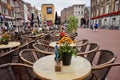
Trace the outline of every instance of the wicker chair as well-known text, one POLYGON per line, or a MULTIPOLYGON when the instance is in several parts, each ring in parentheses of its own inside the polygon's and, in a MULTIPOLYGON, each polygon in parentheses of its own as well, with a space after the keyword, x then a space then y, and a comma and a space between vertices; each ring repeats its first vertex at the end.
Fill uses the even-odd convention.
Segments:
MULTIPOLYGON (((30 41, 21 45, 18 47, 16 49, 15 53, 14 53, 12 62, 19 62, 19 56, 18 58, 20 51, 21 51, 25 49, 29 49, 27 48, 33 49, 33 48, 32 44, 35 43, 35 40, 31 40, 33 41, 30 41)), ((12 50, 12 49, 11 48, 11 50, 12 50)))
POLYGON ((46 34, 44 37, 44 40, 48 41, 52 41, 52 36, 50 34, 46 34))
POLYGON ((22 35, 21 34, 21 38, 22 42, 21 40, 22 44, 32 41, 31 40, 33 39, 26 37, 28 36, 22 35))
MULTIPOLYGON (((109 50, 98 50, 96 53, 96 54, 99 54, 99 57, 97 63, 92 66, 92 71, 98 77, 99 80, 105 80, 106 77, 111 67, 111 66, 105 67, 106 66, 114 62, 116 58, 115 54, 112 51, 109 50), (104 67, 105 67, 105 68, 104 67)), ((91 80, 94 80, 91 78, 91 80)), ((117 64, 116 64, 117 65, 117 64)))
POLYGON ((14 49, 7 52, 3 53, 0 53, 0 64, 2 64, 12 62, 12 59, 14 54, 17 50, 18 49, 14 49))
POLYGON ((76 46, 77 52, 85 52, 87 45, 89 42, 87 39, 81 39, 83 40, 74 41, 76 42, 76 46))
POLYGON ((40 43, 44 44, 49 45, 50 41, 48 41, 43 39, 39 39, 38 38, 37 43, 42 44, 40 43))
POLYGON ((19 33, 17 32, 15 32, 11 34, 11 41, 20 41, 21 38, 19 33))
POLYGON ((34 49, 26 49, 22 50, 19 54, 19 56, 22 62, 25 63, 32 65, 33 65, 34 62, 40 58, 44 56, 44 54, 43 54, 38 51, 34 49))
POLYGON ((99 57, 96 63, 96 64, 93 65, 93 67, 99 67, 99 66, 107 64, 112 63, 116 60, 116 56, 112 51, 108 50, 100 49, 102 50, 99 50, 95 51, 97 55, 96 56, 100 55, 99 56, 99 57))
POLYGON ((8 63, 0 65, 0 79, 3 80, 38 80, 34 74, 33 73, 29 74, 26 69, 27 69, 31 70, 32 73, 32 67, 32 66, 26 64, 16 63, 8 63))
MULTIPOLYGON (((85 52, 83 52, 77 53, 78 56, 82 56, 86 58, 87 59, 92 63, 93 60, 96 54, 96 52, 99 48, 98 44, 94 43, 88 43, 86 47, 85 52)), ((84 47, 84 46, 83 45, 83 47, 84 47)))
POLYGON ((46 55, 50 55, 54 53, 54 48, 49 46, 49 45, 44 44, 34 43, 33 45, 34 49, 38 50, 37 51, 45 53, 46 55))
MULTIPOLYGON (((94 67, 92 68, 93 72, 97 78, 97 80, 105 80, 105 78, 107 77, 109 70, 110 72, 111 67, 115 66, 113 67, 118 66, 120 67, 120 63, 110 63, 108 64, 103 65, 96 67, 94 67)), ((90 80, 93 80, 93 78, 92 76, 90 80)))
POLYGON ((12 62, 19 62, 19 56, 18 58, 20 51, 21 51, 25 49, 28 49, 29 45, 28 47, 29 43, 26 43, 21 45, 17 48, 16 49, 16 50, 13 55, 12 62))
POLYGON ((33 40, 28 43, 28 48, 33 49, 33 46, 32 46, 35 42, 37 40, 33 40))

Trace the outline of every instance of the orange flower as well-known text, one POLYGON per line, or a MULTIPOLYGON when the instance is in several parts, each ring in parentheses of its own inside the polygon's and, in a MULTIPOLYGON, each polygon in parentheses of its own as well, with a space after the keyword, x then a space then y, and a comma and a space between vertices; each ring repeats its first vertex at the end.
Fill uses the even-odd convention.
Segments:
POLYGON ((66 42, 69 44, 75 43, 74 42, 74 41, 68 37, 61 37, 63 38, 56 43, 60 44, 66 42))
POLYGON ((10 37, 10 35, 6 33, 4 34, 2 34, 2 38, 7 39, 11 38, 10 37))

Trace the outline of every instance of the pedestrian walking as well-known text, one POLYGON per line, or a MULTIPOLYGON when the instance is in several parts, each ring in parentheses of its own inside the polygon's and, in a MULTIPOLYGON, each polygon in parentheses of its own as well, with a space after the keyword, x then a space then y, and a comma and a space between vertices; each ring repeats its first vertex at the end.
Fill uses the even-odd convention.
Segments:
POLYGON ((97 22, 94 26, 95 32, 96 30, 97 28, 98 30, 99 25, 97 22))

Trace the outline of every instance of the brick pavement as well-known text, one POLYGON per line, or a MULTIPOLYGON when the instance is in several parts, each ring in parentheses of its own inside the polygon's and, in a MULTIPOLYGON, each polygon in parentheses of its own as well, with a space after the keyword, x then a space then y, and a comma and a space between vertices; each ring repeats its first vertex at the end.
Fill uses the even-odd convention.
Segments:
MULTIPOLYGON (((84 29, 78 28, 78 37, 77 35, 76 40, 83 39, 87 39, 90 41, 88 42, 93 42, 98 43, 98 44, 100 47, 100 49, 107 49, 112 51, 117 55, 117 59, 116 62, 120 62, 120 30, 113 30, 99 29, 95 31, 93 31, 90 29, 86 29, 82 28, 84 29)), ((119 75, 120 77, 120 66, 119 68, 117 67, 113 67, 107 77, 108 80, 120 80, 119 75)))

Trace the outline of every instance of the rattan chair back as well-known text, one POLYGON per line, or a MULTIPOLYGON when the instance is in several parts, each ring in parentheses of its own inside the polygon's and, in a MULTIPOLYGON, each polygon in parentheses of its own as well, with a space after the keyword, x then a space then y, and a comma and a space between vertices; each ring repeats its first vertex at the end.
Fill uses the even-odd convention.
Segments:
POLYGON ((34 76, 36 75, 31 74, 30 76, 26 70, 26 68, 29 68, 32 72, 32 66, 24 64, 18 63, 7 63, 5 64, 1 64, 0 67, 0 79, 3 80, 30 80, 36 77, 34 76), (31 75, 32 75, 32 76, 31 77, 31 75))

